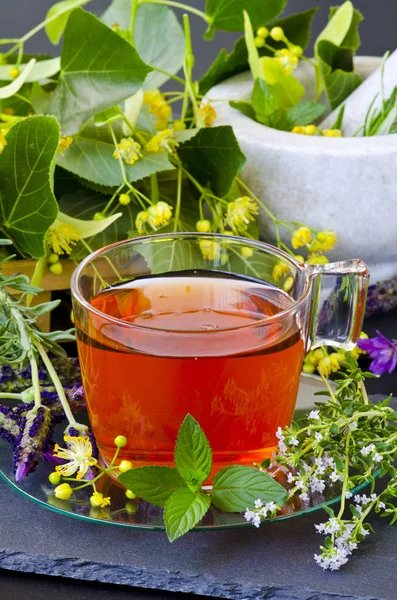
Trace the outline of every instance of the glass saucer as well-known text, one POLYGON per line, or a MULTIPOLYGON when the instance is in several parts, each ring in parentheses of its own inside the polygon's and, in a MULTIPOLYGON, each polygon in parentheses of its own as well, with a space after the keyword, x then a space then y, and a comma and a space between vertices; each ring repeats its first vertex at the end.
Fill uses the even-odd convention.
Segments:
MULTIPOLYGON (((74 494, 70 501, 58 500, 53 493, 54 487, 48 482, 48 475, 54 468, 48 463, 41 462, 36 471, 18 484, 15 480, 12 464, 12 447, 4 441, 0 439, 0 475, 11 487, 31 501, 60 514, 91 522, 97 522, 109 525, 151 530, 165 530, 161 509, 140 500, 128 501, 125 495, 125 491, 114 479, 104 477, 98 481, 97 490, 112 498, 111 506, 104 508, 91 508, 89 500, 91 492, 89 487, 74 494)), ((305 515, 336 503, 340 500, 340 484, 327 488, 323 494, 312 494, 309 500, 304 503, 298 498, 291 499, 273 520, 282 520, 305 515)), ((224 513, 212 507, 201 522, 195 527, 194 531, 247 527, 253 526, 244 519, 243 514, 231 513, 224 513)), ((315 401, 320 401, 322 397, 315 397, 313 393, 325 389, 319 377, 302 374, 294 418, 300 418, 313 407, 315 401)), ((353 491, 358 492, 368 484, 363 483, 353 491)))

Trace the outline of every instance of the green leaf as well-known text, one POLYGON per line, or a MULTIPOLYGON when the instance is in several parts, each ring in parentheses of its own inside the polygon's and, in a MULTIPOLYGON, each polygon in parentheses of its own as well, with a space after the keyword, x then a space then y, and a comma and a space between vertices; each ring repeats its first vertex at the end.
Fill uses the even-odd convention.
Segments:
MULTIPOLYGON (((248 55, 244 37, 241 37, 236 43, 231 53, 229 53, 224 49, 222 49, 213 63, 201 79, 199 83, 200 94, 206 94, 212 87, 228 78, 245 71, 249 68, 248 61, 248 55)), ((310 33, 312 21, 317 9, 315 8, 307 11, 286 17, 273 22, 270 26, 282 26, 287 37, 292 43, 301 46, 304 50, 310 41, 310 33)), ((264 49, 259 49, 260 56, 270 54, 268 50, 264 49)), ((277 43, 269 39, 269 44, 274 45, 275 48, 282 45, 277 43)))
MULTIPOLYGON (((359 26, 363 19, 362 14, 358 10, 354 8, 353 11, 353 18, 352 16, 350 27, 340 45, 351 50, 354 54, 358 49, 361 42, 359 32, 359 26)), ((339 7, 330 7, 330 21, 338 10, 339 7)))
POLYGON ((188 482, 193 480, 198 483, 201 490, 201 483, 205 481, 210 476, 212 465, 212 452, 207 437, 197 421, 189 414, 188 414, 181 425, 176 442, 175 453, 175 464, 181 476, 188 482))
POLYGON ((349 72, 353 69, 352 55, 350 51, 338 47, 334 44, 325 40, 321 40, 317 47, 317 60, 321 70, 327 97, 331 109, 333 110, 339 106, 362 82, 361 78, 357 73, 349 72))
POLYGON ((350 29, 353 20, 354 10, 352 2, 347 0, 331 14, 331 18, 326 26, 319 35, 315 43, 315 49, 316 49, 320 41, 325 40, 331 42, 336 46, 341 46, 343 41, 348 33, 350 29))
POLYGON ((35 59, 32 59, 21 72, 19 76, 9 84, 4 86, 0 88, 0 99, 3 99, 11 97, 19 91, 27 79, 33 68, 36 62, 35 59))
POLYGON ((0 158, 0 229, 7 235, 22 254, 38 258, 45 255, 44 241, 46 233, 56 218, 58 211, 58 206, 54 196, 52 180, 53 174, 54 158, 59 141, 59 126, 54 118, 36 116, 24 120, 14 125, 7 135, 7 144, 0 158))
MULTIPOLYGON (((244 25, 241 0, 207 0, 205 10, 210 19, 206 38, 209 39, 213 36, 213 32, 217 30, 232 31, 243 31, 244 25)), ((288 0, 244 0, 243 7, 248 14, 252 22, 254 29, 276 18, 283 10, 288 0)))
POLYGON ((143 103, 144 95, 143 89, 140 89, 137 93, 132 96, 125 101, 124 114, 129 124, 123 122, 123 132, 125 135, 129 135, 134 132, 132 132, 129 126, 134 127, 136 126, 143 103))
POLYGON ((141 60, 136 50, 116 33, 111 30, 93 15, 78 8, 70 15, 65 31, 63 48, 61 56, 61 72, 58 86, 51 101, 49 111, 56 116, 61 125, 63 135, 71 135, 79 131, 82 126, 92 115, 112 107, 134 94, 141 86, 151 68, 141 60))
POLYGON ((254 85, 252 96, 252 107, 255 112, 257 116, 269 116, 276 110, 277 106, 277 97, 273 87, 268 84, 262 79, 256 79, 254 85))
POLYGON ((295 126, 302 126, 310 124, 316 121, 326 110, 326 106, 320 103, 312 102, 300 102, 286 112, 286 117, 289 123, 291 129, 295 126))
POLYGON ((34 112, 38 115, 43 115, 47 114, 50 98, 49 96, 37 82, 32 84, 31 93, 31 101, 34 112))
MULTIPOLYGON (((59 72, 61 63, 60 58, 57 57, 52 59, 36 61, 36 59, 30 59, 27 63, 22 64, 18 67, 20 70, 22 75, 27 68, 29 72, 24 81, 28 83, 37 81, 47 79, 59 72), (31 60, 35 60, 35 64, 31 66, 31 60)), ((0 66, 0 81, 14 81, 10 74, 10 69, 13 67, 17 67, 17 65, 8 64, 0 66)))
POLYGON ((240 512, 254 505, 255 500, 260 499, 264 504, 272 501, 281 507, 285 504, 287 497, 287 492, 280 484, 264 472, 251 467, 239 466, 231 466, 225 468, 218 472, 213 481, 213 490, 211 496, 212 502, 218 509, 229 512, 240 512))
POLYGON ((67 23, 69 17, 72 11, 76 8, 86 4, 91 0, 63 0, 52 5, 46 15, 46 21, 53 19, 47 23, 45 28, 47 36, 54 45, 58 44, 61 38, 67 23))
POLYGON ((121 213, 117 213, 99 221, 95 220, 86 220, 78 219, 64 213, 59 212, 54 223, 54 227, 65 225, 73 227, 79 233, 79 238, 84 239, 92 237, 102 232, 106 229, 116 220, 121 216, 121 213))
POLYGON ((106 125, 122 118, 121 112, 115 107, 108 109, 99 113, 94 116, 94 122, 95 126, 100 127, 106 125))
MULTIPOLYGON (((165 5, 148 3, 139 5, 136 13, 134 31, 134 45, 139 55, 146 64, 162 69, 172 74, 176 74, 183 65, 185 43, 183 30, 174 12, 165 5)), ((101 19, 110 27, 117 23, 121 29, 129 30, 131 13, 131 0, 114 0, 101 19)), ((146 78, 144 87, 148 89, 160 87, 169 77, 161 73, 153 71, 146 78)))
POLYGON ((155 466, 150 466, 146 467, 140 467, 120 474, 118 478, 121 483, 139 497, 150 503, 160 507, 164 507, 167 501, 175 491, 181 488, 188 491, 183 480, 175 468, 155 466))
POLYGON ((284 110, 287 110, 299 102, 304 93, 304 88, 300 82, 292 75, 285 74, 283 67, 275 58, 265 57, 260 58, 261 74, 261 78, 272 87, 275 95, 277 108, 284 110))
MULTIPOLYGON (((62 155, 57 154, 57 164, 67 170, 83 178, 98 184, 109 187, 118 186, 124 182, 119 162, 113 155, 115 149, 113 143, 106 130, 103 134, 100 128, 94 128, 87 126, 78 135, 74 136, 73 142, 69 148, 64 151, 62 155)), ((124 164, 127 179, 131 182, 137 181, 157 172, 174 169, 173 165, 170 163, 166 152, 150 153, 144 151, 142 157, 133 165, 124 164)))
POLYGON ((253 111, 252 103, 248 101, 230 101, 229 104, 231 107, 241 112, 246 116, 254 120, 256 119, 256 114, 254 110, 253 111))
POLYGON ((164 520, 168 537, 171 542, 185 534, 193 528, 204 516, 207 512, 211 503, 210 499, 206 494, 194 492, 186 488, 181 488, 172 494, 166 503, 164 513, 164 520))
POLYGON ((244 10, 244 25, 245 39, 248 55, 248 61, 252 75, 255 80, 260 77, 260 72, 259 53, 256 47, 255 42, 255 37, 253 31, 251 22, 248 14, 246 10, 244 10))
POLYGON ((222 197, 227 194, 235 177, 244 165, 246 159, 239 146, 231 126, 227 126, 200 129, 196 135, 179 146, 178 155, 184 166, 203 186, 210 185, 216 195, 222 197))

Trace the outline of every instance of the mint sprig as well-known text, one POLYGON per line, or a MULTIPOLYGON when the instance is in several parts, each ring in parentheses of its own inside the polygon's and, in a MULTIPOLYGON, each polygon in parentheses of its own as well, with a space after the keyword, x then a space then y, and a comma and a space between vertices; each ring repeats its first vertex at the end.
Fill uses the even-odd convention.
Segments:
POLYGON ((203 490, 202 484, 210 477, 212 466, 212 451, 206 435, 198 423, 191 415, 187 415, 181 426, 177 438, 174 456, 176 468, 157 466, 140 467, 119 475, 119 480, 124 486, 149 503, 164 508, 164 520, 168 537, 171 542, 192 530, 205 515, 212 504, 217 508, 226 512, 240 512, 252 505, 259 498, 263 503, 274 502, 281 507, 286 502, 287 492, 281 485, 264 472, 251 467, 235 465, 227 467, 219 471, 214 478, 212 490, 203 490))

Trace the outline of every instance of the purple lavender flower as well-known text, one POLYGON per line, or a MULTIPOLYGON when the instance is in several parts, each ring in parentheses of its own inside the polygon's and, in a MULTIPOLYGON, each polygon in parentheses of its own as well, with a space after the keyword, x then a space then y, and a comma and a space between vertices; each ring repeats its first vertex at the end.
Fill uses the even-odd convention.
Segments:
POLYGON ((369 355, 373 360, 370 365, 369 369, 376 375, 381 375, 388 371, 389 375, 396 368, 397 362, 397 340, 389 340, 378 331, 377 332, 377 336, 370 339, 360 339, 358 342, 358 346, 369 354, 369 355))
POLYGON ((20 433, 20 424, 18 419, 7 407, 0 405, 0 437, 6 441, 13 444, 20 433))
POLYGON ((38 456, 44 451, 46 451, 52 432, 51 413, 47 407, 42 406, 31 409, 26 415, 21 432, 14 444, 14 465, 16 481, 19 481, 35 469, 38 463, 38 456))

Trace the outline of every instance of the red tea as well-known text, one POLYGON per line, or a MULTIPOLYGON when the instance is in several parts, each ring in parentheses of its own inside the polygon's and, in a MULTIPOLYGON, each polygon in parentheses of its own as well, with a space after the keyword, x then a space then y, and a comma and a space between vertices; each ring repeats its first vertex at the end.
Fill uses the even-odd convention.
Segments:
POLYGON ((168 275, 142 278, 110 288, 91 299, 91 305, 100 312, 118 320, 107 319, 97 312, 83 334, 78 322, 78 346, 90 419, 102 456, 108 461, 114 453, 113 439, 118 434, 126 435, 128 442, 123 457, 132 460, 135 466, 146 464, 172 464, 175 441, 180 425, 188 412, 202 425, 213 450, 214 470, 235 463, 251 465, 270 455, 277 445, 275 434, 277 428, 290 423, 295 405, 304 350, 303 335, 295 315, 272 319, 278 313, 292 306, 293 300, 283 291, 258 281, 221 273, 193 271, 168 275))

